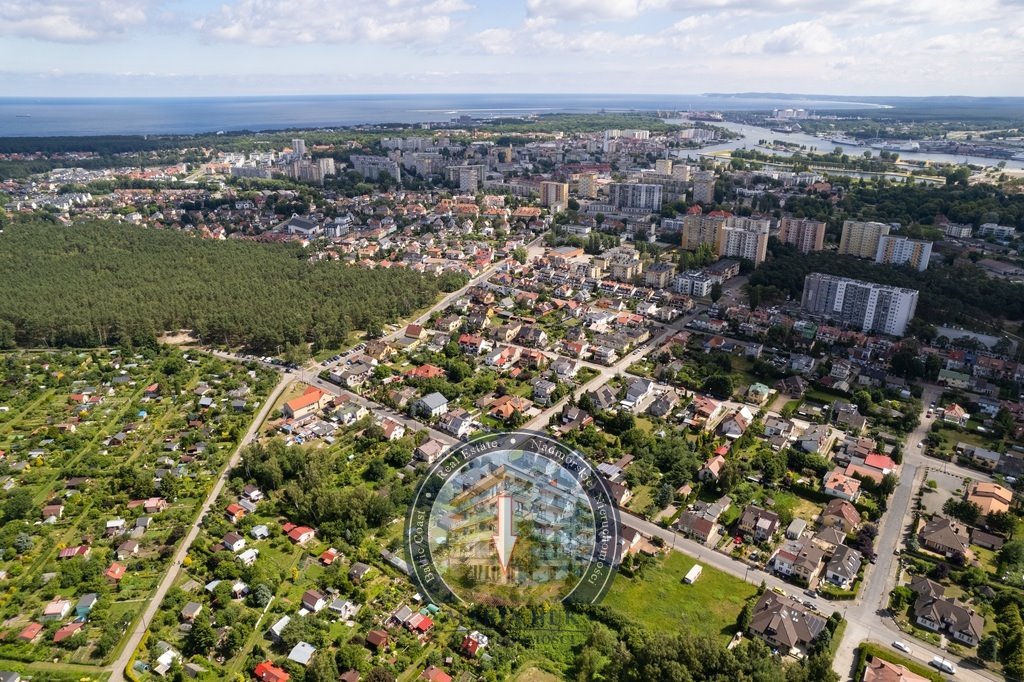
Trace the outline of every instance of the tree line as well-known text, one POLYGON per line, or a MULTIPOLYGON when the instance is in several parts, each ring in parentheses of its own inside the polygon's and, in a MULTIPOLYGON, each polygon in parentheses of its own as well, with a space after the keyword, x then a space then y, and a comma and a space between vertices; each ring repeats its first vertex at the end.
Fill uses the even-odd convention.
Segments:
POLYGON ((364 330, 406 316, 432 302, 439 291, 435 278, 404 270, 369 270, 328 262, 311 263, 299 245, 269 245, 240 240, 218 241, 202 240, 177 232, 96 222, 65 229, 43 224, 17 224, 0 233, 0 326, 0 344, 31 346, 96 346, 130 341, 139 344, 167 330, 190 329, 204 342, 247 346, 253 349, 273 351, 286 344, 312 342, 315 347, 337 347, 352 330, 364 330))
POLYGON ((794 300, 800 300, 805 276, 813 272, 818 272, 918 290, 919 300, 916 315, 927 322, 941 324, 983 316, 995 319, 1024 320, 1024 286, 990 278, 977 266, 966 264, 933 266, 921 273, 911 269, 872 264, 857 258, 824 251, 804 255, 772 238, 769 245, 772 258, 761 265, 751 276, 749 282, 751 286, 773 287, 792 296, 794 300))

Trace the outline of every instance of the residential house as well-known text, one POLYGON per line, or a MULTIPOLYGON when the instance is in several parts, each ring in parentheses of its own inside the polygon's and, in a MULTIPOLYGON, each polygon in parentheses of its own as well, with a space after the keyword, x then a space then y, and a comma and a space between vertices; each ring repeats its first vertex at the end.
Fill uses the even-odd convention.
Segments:
POLYGON ((115 552, 116 557, 119 561, 123 561, 137 555, 140 547, 139 543, 135 540, 127 540, 118 546, 115 552))
POLYGON ((244 518, 247 512, 241 506, 236 503, 233 503, 226 506, 225 513, 226 518, 232 523, 236 524, 244 518))
POLYGON ((317 613, 325 607, 327 603, 324 595, 317 591, 318 590, 307 590, 302 596, 301 603, 303 608, 310 612, 317 613))
POLYGON ((715 455, 709 458, 698 472, 697 476, 699 481, 717 481, 721 471, 725 464, 725 458, 721 455, 715 455))
POLYGON ((816 453, 827 454, 832 439, 830 430, 827 425, 815 424, 806 430, 799 438, 800 447, 805 451, 811 453, 816 453))
POLYGON ((440 417, 448 411, 448 401, 446 397, 438 392, 433 392, 415 401, 412 406, 411 413, 415 416, 419 416, 428 419, 432 419, 440 417))
POLYGON ((838 545, 826 567, 825 579, 843 589, 850 589, 856 579, 862 564, 862 556, 859 551, 844 545, 838 545))
POLYGON ((300 526, 289 522, 282 525, 282 530, 294 544, 300 545, 304 545, 315 537, 315 530, 305 526, 300 526))
POLYGON ((837 468, 826 474, 823 480, 822 492, 830 496, 854 502, 859 498, 861 485, 860 481, 845 474, 844 470, 837 468))
POLYGON ((85 618, 89 616, 99 599, 98 595, 95 593, 87 593, 79 599, 75 606, 75 614, 77 618, 85 618))
POLYGON ((955 403, 952 403, 944 409, 942 421, 960 426, 965 426, 970 418, 970 415, 962 407, 955 403))
POLYGON ((254 676, 262 682, 288 682, 290 675, 283 669, 274 665, 271 661, 267 660, 256 665, 253 672, 254 676))
POLYGON ((937 515, 925 523, 919 533, 919 540, 922 546, 930 550, 946 556, 963 555, 967 554, 969 541, 966 533, 961 526, 944 517, 937 515))
POLYGON ((361 606, 349 600, 341 598, 336 598, 328 606, 328 610, 339 619, 344 620, 351 620, 358 612, 361 606))
POLYGON ((428 682, 452 682, 452 677, 441 669, 433 665, 429 665, 420 676, 420 679, 426 680, 428 682))
POLYGON ((943 596, 946 588, 925 578, 919 578, 911 583, 910 587, 917 595, 912 611, 914 621, 920 626, 935 632, 943 632, 959 642, 974 647, 980 642, 984 628, 984 619, 967 606, 955 599, 943 596))
POLYGON ((252 566, 258 558, 259 550, 254 548, 250 548, 243 551, 237 555, 237 561, 244 566, 252 566))
POLYGON ((788 526, 785 532, 785 538, 793 540, 799 539, 807 528, 807 523, 804 519, 798 518, 794 518, 788 526))
POLYGON ((431 464, 444 453, 445 447, 444 443, 436 439, 428 439, 419 445, 414 452, 416 458, 429 464, 431 464))
POLYGON ((826 620, 811 611, 795 599, 783 596, 771 590, 766 590, 755 604, 749 628, 750 633, 763 639, 770 645, 777 647, 784 653, 803 653, 825 628, 826 620))
POLYGON ((389 636, 387 632, 382 630, 373 630, 368 633, 366 639, 367 645, 377 650, 386 649, 389 642, 389 636))
POLYGON ((357 584, 361 583, 367 574, 371 569, 370 565, 360 562, 355 562, 350 568, 349 573, 349 577, 351 581, 357 584))
POLYGON ((736 412, 722 421, 719 427, 719 432, 728 439, 735 440, 744 434, 753 419, 753 415, 748 408, 744 406, 736 412))
POLYGON ((267 634, 271 639, 277 642, 281 642, 281 637, 284 630, 291 621, 291 617, 287 615, 282 616, 268 629, 267 634))
POLYGON ((104 573, 104 575, 107 579, 117 583, 124 575, 127 569, 121 563, 113 562, 104 573))
POLYGON ((406 429, 404 425, 396 420, 386 416, 379 424, 387 441, 393 441, 401 439, 405 434, 406 429))
POLYGON ((855 506, 850 502, 844 499, 834 499, 829 502, 821 516, 820 521, 823 527, 830 528, 836 528, 845 534, 850 532, 858 527, 861 521, 861 517, 855 506))
POLYGON ((73 607, 71 600, 60 598, 56 598, 45 605, 42 613, 41 620, 46 621, 61 620, 66 617, 73 607))
POLYGON ((655 417, 663 418, 668 416, 676 407, 680 401, 679 395, 673 390, 669 390, 661 393, 652 401, 648 408, 648 413, 655 417))
POLYGON ((466 410, 460 408, 455 410, 450 411, 441 418, 438 423, 439 429, 460 439, 467 437, 473 431, 474 425, 471 417, 466 410))
POLYGON ((191 624, 201 612, 203 607, 201 603, 190 601, 181 609, 180 614, 181 619, 191 624))
POLYGON ((300 640, 290 651, 287 658, 292 661, 302 666, 308 666, 311 661, 313 656, 316 652, 316 648, 309 643, 300 640))
POLYGON ((680 515, 676 523, 676 529, 683 534, 696 540, 705 545, 708 545, 711 539, 718 537, 716 522, 693 510, 686 510, 680 515))
POLYGON ((994 470, 998 467, 1003 456, 999 453, 979 446, 975 446, 964 442, 959 442, 956 446, 956 452, 961 455, 969 458, 973 464, 981 468, 989 470, 994 470))
POLYGON ((864 671, 863 682, 929 682, 930 678, 925 677, 912 672, 903 665, 892 663, 877 656, 869 656, 864 671))
POLYGON ((282 409, 282 412, 286 418, 300 420, 312 415, 321 410, 329 400, 329 394, 314 386, 309 386, 302 395, 285 403, 282 409))
POLYGON ((792 576, 796 578, 803 583, 809 585, 817 575, 821 568, 825 556, 823 551, 807 538, 802 543, 800 550, 793 562, 792 567, 792 576))
POLYGON ((265 525, 262 524, 254 526, 250 531, 250 536, 257 540, 266 539, 269 537, 269 528, 265 525))
POLYGON ((221 544, 229 551, 234 552, 241 551, 245 546, 245 538, 237 532, 231 531, 223 536, 221 544))
POLYGON ((765 542, 770 540, 778 530, 780 525, 779 514, 753 505, 747 505, 741 515, 738 526, 740 532, 747 537, 752 537, 755 542, 765 542))
POLYGON ((634 409, 653 392, 654 385, 652 381, 642 378, 637 378, 630 382, 628 387, 626 396, 622 402, 623 407, 630 409, 634 409))
POLYGON ((831 527, 826 527, 817 532, 812 538, 812 541, 819 547, 828 554, 833 553, 838 546, 843 544, 846 540, 846 534, 842 532, 837 528, 831 527))
POLYGON ((533 389, 532 398, 535 403, 546 406, 551 404, 558 387, 556 383, 540 378, 533 381, 533 389))

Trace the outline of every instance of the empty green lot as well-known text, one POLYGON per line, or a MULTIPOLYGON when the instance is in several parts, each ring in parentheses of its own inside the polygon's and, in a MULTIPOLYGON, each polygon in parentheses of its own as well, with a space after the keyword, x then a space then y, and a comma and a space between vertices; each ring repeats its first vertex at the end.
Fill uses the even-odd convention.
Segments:
POLYGON ((734 634, 737 617, 747 598, 755 594, 756 587, 703 564, 703 570, 699 579, 692 585, 684 584, 682 578, 697 561, 683 554, 673 552, 645 571, 641 578, 631 580, 619 575, 616 579, 605 600, 605 605, 653 630, 675 631, 683 628, 698 629, 702 632, 715 632, 726 640, 734 634))

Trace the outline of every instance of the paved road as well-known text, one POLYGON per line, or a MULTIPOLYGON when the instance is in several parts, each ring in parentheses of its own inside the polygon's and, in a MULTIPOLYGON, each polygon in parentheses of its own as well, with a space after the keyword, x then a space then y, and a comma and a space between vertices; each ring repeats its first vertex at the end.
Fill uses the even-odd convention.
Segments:
POLYGON ((131 633, 120 655, 112 665, 111 682, 121 682, 125 679, 124 672, 131 658, 168 591, 181 571, 181 564, 200 531, 200 521, 215 503, 226 482, 228 474, 238 463, 244 446, 253 440, 274 404, 288 385, 293 380, 292 376, 284 375, 267 398, 233 454, 223 469, 197 515, 196 520, 174 554, 170 567, 164 576, 131 633))
MULTIPOLYGON (((914 494, 923 481, 928 467, 940 468, 943 463, 924 457, 922 445, 934 420, 926 417, 925 413, 931 401, 937 401, 942 392, 941 387, 925 384, 922 396, 923 410, 920 424, 906 439, 899 483, 879 524, 879 532, 876 540, 877 562, 867 572, 857 600, 850 603, 847 617, 848 627, 837 651, 834 668, 841 675, 850 675, 855 661, 854 651, 862 640, 876 639, 888 644, 897 639, 905 641, 912 647, 912 658, 926 664, 936 655, 948 655, 943 650, 907 636, 897 628, 887 613, 888 597, 897 580, 900 565, 893 551, 900 547, 912 521, 914 494)), ((999 676, 984 670, 971 669, 958 662, 957 679, 976 680, 1001 680, 999 676)), ((984 474, 946 463, 946 470, 978 480, 989 478, 984 474)))

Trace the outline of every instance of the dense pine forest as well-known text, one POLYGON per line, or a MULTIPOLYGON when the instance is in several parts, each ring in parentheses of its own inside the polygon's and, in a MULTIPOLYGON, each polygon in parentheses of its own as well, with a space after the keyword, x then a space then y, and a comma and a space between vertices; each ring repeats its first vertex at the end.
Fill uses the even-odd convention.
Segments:
POLYGON ((244 241, 206 241, 175 232, 93 222, 68 228, 45 224, 21 224, 8 227, 0 238, 0 346, 95 346, 127 341, 144 342, 167 330, 191 329, 206 342, 248 346, 256 350, 276 351, 281 345, 309 342, 321 347, 336 347, 347 334, 403 317, 433 301, 438 292, 438 280, 412 272, 397 270, 367 270, 328 262, 310 263, 299 245, 270 245, 244 241))

